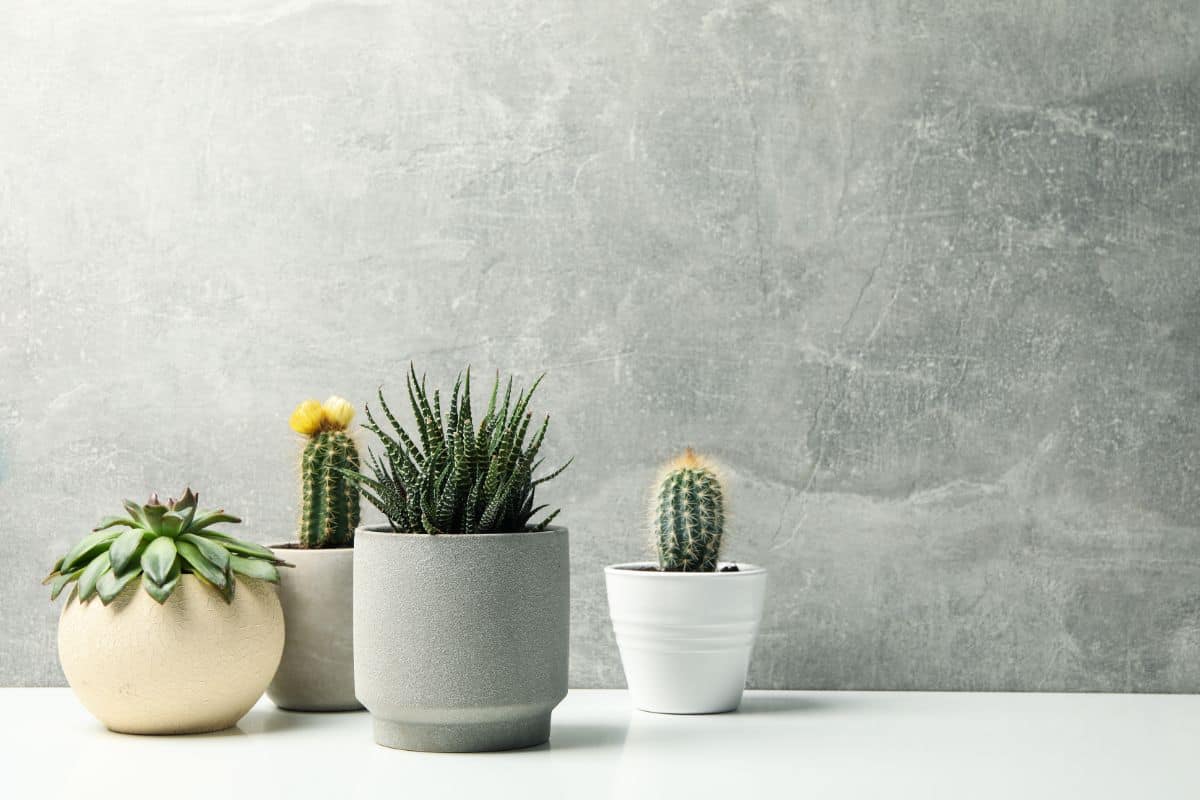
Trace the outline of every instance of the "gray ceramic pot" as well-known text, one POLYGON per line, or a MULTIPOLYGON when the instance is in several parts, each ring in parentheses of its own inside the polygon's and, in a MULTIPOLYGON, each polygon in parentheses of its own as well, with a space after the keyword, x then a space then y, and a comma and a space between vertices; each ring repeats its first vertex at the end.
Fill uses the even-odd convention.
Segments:
POLYGON ((290 545, 279 545, 271 548, 278 557, 294 565, 294 569, 283 569, 279 589, 285 622, 285 645, 278 669, 266 692, 279 708, 302 711, 332 711, 362 709, 354 694, 352 600, 353 592, 353 548, 303 549, 290 545))
POLYGON ((355 679, 358 697, 373 716, 375 741, 384 746, 420 751, 457 752, 513 749, 541 744, 549 738, 551 713, 567 693, 569 610, 568 530, 559 527, 536 533, 472 535, 397 534, 381 527, 362 527, 356 532, 354 605, 355 679))

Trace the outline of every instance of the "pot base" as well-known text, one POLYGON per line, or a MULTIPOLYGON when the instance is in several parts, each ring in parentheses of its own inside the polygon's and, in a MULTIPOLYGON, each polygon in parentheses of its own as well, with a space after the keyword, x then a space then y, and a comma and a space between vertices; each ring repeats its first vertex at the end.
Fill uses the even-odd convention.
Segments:
POLYGON ((359 711, 364 710, 364 706, 358 702, 337 702, 331 703, 320 700, 311 700, 304 698, 294 698, 284 699, 268 689, 267 694, 268 698, 281 710, 293 712, 333 713, 359 711))
POLYGON ((551 717, 550 711, 527 717, 492 722, 441 724, 396 722, 377 718, 373 718, 374 738, 377 744, 391 748, 427 752, 481 752, 520 749, 539 745, 549 740, 551 717))
POLYGON ((635 696, 634 704, 637 709, 643 712, 675 716, 721 714, 737 711, 741 698, 740 686, 736 697, 729 701, 720 701, 714 704, 707 698, 701 698, 693 702, 685 702, 679 705, 669 704, 663 704, 654 700, 641 700, 635 696))
POLYGON ((107 725, 105 726, 109 731, 123 735, 154 736, 196 735, 214 733, 227 730, 234 727, 249 710, 247 709, 230 718, 214 722, 205 722, 187 726, 169 725, 135 726, 126 727, 107 725))

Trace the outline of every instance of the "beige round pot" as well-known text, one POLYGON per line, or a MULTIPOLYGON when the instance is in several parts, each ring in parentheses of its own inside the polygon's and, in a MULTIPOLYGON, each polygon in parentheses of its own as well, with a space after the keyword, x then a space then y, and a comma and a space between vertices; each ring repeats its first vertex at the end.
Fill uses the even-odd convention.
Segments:
POLYGON ((260 581, 239 579, 231 605, 192 575, 186 573, 163 606, 154 601, 135 580, 107 608, 96 598, 81 604, 73 591, 60 616, 58 638, 60 660, 66 679, 84 706, 107 727, 115 732, 142 734, 176 734, 209 732, 231 727, 243 717, 261 696, 278 665, 284 642, 284 617, 273 585, 260 581))
POLYGON ((286 622, 286 635, 282 658, 277 671, 267 690, 268 697, 280 708, 301 711, 334 711, 363 709, 355 696, 353 657, 353 548, 305 549, 290 545, 271 546, 277 557, 294 565, 281 580, 279 595, 286 622))

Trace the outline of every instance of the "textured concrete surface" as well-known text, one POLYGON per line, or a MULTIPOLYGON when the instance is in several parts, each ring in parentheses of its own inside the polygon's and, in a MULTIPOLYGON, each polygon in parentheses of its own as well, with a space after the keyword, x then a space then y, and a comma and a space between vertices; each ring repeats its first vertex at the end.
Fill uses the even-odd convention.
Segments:
POLYGON ((11 0, 0 8, 0 524, 0 683, 55 684, 54 613, 37 581, 59 552, 122 498, 191 485, 245 517, 244 533, 264 543, 290 536, 297 509, 297 442, 285 420, 297 400, 337 392, 364 402, 379 383, 398 396, 410 357, 443 382, 462 364, 549 375, 538 406, 554 413, 550 450, 578 461, 548 494, 573 534, 572 685, 619 686, 623 680, 605 610, 602 565, 643 556, 642 507, 656 464, 691 443, 727 466, 734 526, 727 555, 768 564, 773 576, 750 682, 757 687, 1200 690, 1200 9, 1190 0, 979 0, 975 2, 594 2, 221 0, 100 2, 11 0))

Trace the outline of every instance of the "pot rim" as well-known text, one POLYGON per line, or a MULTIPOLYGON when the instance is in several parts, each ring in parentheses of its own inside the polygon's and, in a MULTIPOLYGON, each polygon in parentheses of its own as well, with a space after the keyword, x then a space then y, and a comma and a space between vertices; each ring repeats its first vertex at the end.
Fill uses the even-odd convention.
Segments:
MULTIPOLYGON (((233 603, 225 603, 216 589, 192 572, 180 573, 179 580, 180 585, 186 582, 199 584, 205 591, 222 600, 223 606, 232 606, 238 596, 235 590, 233 603)), ((69 592, 62 595, 66 600, 60 613, 65 613, 67 607, 72 605, 89 606, 92 602, 101 603, 99 595, 94 595, 86 601, 79 600, 77 582, 72 582, 69 592)), ((129 593, 133 596, 144 594, 149 597, 140 580, 130 582, 122 588, 114 601, 104 608, 113 609, 117 599, 129 593)), ((279 584, 262 579, 236 574, 236 580, 249 584, 263 584, 278 593, 279 584)), ((153 613, 164 613, 163 607, 175 597, 175 592, 179 589, 177 585, 164 603, 157 603, 153 613)), ((121 608, 115 608, 118 612, 121 608)))
POLYGON ((565 526, 552 525, 542 531, 499 532, 477 534, 455 533, 447 533, 436 535, 425 533, 409 533, 393 531, 387 524, 361 525, 355 530, 355 536, 366 536, 399 537, 403 539, 417 539, 432 540, 436 539, 465 540, 483 540, 504 537, 543 536, 565 534, 569 531, 565 526))
POLYGON ((267 544, 263 546, 273 550, 277 549, 309 553, 324 552, 344 552, 354 550, 353 545, 346 547, 318 548, 304 548, 299 546, 297 542, 289 542, 280 544, 267 544))
POLYGON ((718 568, 729 565, 735 565, 739 568, 736 572, 658 571, 656 562, 640 561, 638 562, 626 562, 609 565, 604 568, 606 575, 637 576, 650 579, 667 580, 693 580, 707 578, 731 579, 741 577, 750 577, 767 574, 767 568, 750 563, 727 561, 718 561, 718 568), (650 566, 654 569, 645 569, 650 566))

